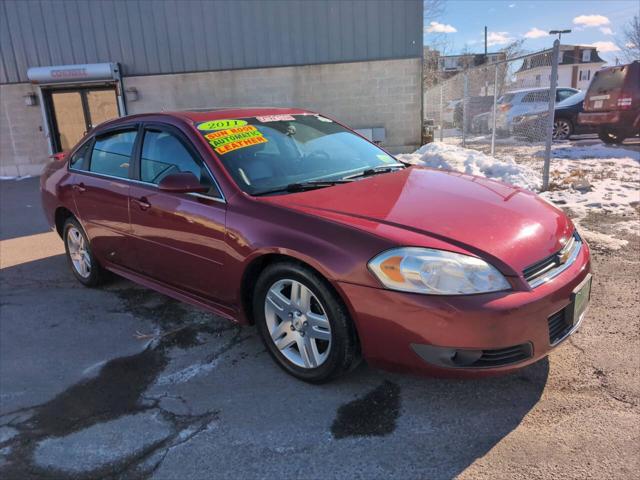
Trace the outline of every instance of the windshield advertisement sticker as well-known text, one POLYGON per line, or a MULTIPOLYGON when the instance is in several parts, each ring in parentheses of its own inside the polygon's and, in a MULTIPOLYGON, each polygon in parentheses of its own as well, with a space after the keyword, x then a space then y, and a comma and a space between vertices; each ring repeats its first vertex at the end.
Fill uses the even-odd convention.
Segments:
POLYGON ((197 125, 197 129, 203 131, 211 131, 228 129, 230 128, 243 126, 247 125, 247 121, 243 120, 233 119, 225 119, 221 120, 217 120, 204 122, 197 125))
POLYGON ((255 126, 249 125, 240 127, 227 129, 207 134, 205 136, 216 152, 220 154, 223 154, 236 149, 267 142, 260 131, 255 126))
POLYGON ((278 115, 257 116, 256 119, 261 122, 266 123, 266 122, 285 121, 294 121, 295 119, 292 115, 288 114, 276 114, 278 115))
POLYGON ((220 154, 224 154, 238 149, 247 147, 268 142, 266 138, 260 135, 260 136, 250 138, 242 140, 237 141, 233 141, 219 147, 215 148, 216 153, 220 154))

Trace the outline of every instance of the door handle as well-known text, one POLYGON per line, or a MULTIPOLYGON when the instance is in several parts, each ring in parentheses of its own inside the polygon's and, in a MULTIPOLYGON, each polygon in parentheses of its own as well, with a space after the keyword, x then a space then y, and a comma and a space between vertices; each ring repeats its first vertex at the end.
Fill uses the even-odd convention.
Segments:
POLYGON ((80 193, 82 193, 86 191, 86 188, 83 182, 79 184, 75 184, 73 185, 73 189, 80 193))
POLYGON ((145 210, 149 209, 151 206, 146 197, 142 197, 137 199, 134 198, 133 201, 137 203, 140 209, 144 211, 145 210))

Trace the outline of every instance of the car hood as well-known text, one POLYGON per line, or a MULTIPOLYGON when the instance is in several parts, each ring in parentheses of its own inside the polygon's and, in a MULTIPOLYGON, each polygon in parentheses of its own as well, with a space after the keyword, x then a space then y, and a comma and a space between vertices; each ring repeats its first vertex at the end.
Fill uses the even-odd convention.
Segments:
POLYGON ((397 172, 374 176, 350 183, 311 191, 265 198, 269 202, 365 230, 377 235, 387 237, 396 244, 418 246, 432 246, 441 248, 443 242, 458 250, 466 251, 492 262, 506 274, 517 275, 525 268, 558 251, 573 233, 573 226, 564 213, 527 190, 484 178, 459 173, 412 166, 397 172), (416 238, 423 239, 417 245, 416 238))

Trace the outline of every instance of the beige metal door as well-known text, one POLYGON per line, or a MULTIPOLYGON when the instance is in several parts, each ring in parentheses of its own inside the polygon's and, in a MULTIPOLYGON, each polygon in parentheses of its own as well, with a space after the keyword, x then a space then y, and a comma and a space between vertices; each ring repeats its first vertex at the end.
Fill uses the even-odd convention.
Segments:
POLYGON ((50 110, 49 114, 53 133, 53 146, 55 151, 68 151, 73 148, 86 132, 104 122, 119 116, 119 112, 115 88, 80 88, 76 89, 53 90, 49 92, 50 104, 50 110))
POLYGON ((89 125, 90 128, 94 127, 105 121, 119 117, 118 111, 117 100, 115 90, 86 90, 87 107, 88 106, 90 120, 89 125))
POLYGON ((59 151, 69 151, 82 137, 87 129, 87 125, 83 105, 81 91, 70 91, 68 92, 58 92, 52 93, 51 97, 57 126, 59 147, 59 151))

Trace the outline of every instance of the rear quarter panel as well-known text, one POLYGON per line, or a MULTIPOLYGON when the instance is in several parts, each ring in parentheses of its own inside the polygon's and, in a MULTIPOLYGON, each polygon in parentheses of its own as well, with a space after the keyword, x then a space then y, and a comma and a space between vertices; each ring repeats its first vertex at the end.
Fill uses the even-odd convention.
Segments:
POLYGON ((51 228, 55 228, 55 213, 58 208, 63 207, 69 210, 77 217, 77 211, 73 199, 71 186, 73 174, 67 170, 67 160, 51 160, 44 168, 40 178, 40 184, 42 207, 46 218, 51 228))

